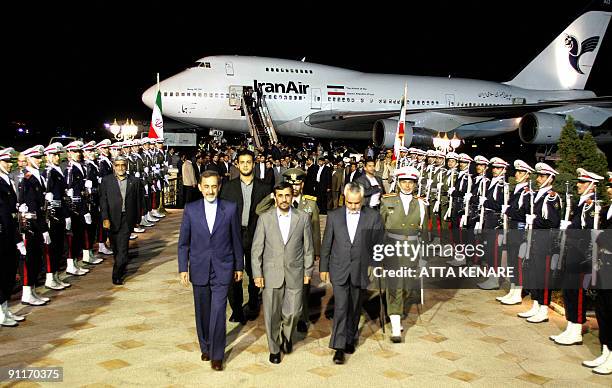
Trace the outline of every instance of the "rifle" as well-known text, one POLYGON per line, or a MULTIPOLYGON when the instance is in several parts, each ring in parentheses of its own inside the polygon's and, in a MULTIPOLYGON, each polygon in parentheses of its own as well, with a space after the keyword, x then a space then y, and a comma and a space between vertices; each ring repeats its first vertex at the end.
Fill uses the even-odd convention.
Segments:
POLYGON ((426 193, 425 200, 428 204, 429 202, 429 198, 433 181, 432 179, 433 165, 430 165, 428 169, 428 176, 426 184, 426 193))
MULTIPOLYGON (((460 223, 460 227, 464 227, 467 226, 467 220, 469 213, 469 200, 466 200, 464 206, 464 213, 461 219, 460 223)), ((469 193, 471 197, 472 181, 471 177, 469 173, 470 172, 466 172, 467 180, 468 178, 468 183, 466 193, 467 194, 469 193)))
MULTIPOLYGON (((507 254, 508 256, 507 247, 507 236, 509 227, 508 222, 508 217, 505 212, 502 217, 503 223, 503 235, 502 242, 501 263, 505 262, 507 267, 507 254)), ((503 197, 504 207, 506 210, 509 202, 509 184, 506 182, 504 182, 503 197)))
MULTIPOLYGON (((483 228, 484 218, 484 204, 480 204, 480 197, 479 199, 479 207, 480 205, 479 213, 479 225, 480 229, 477 231, 475 229, 475 232, 481 232, 483 228)), ((479 197, 484 193, 485 197, 486 195, 486 179, 484 175, 481 177, 480 187, 478 191, 479 195, 479 197)))
POLYGON ((594 233, 599 229, 599 221, 601 210, 601 201, 597 199, 597 194, 595 190, 594 199, 594 217, 593 230, 591 234, 592 240, 592 252, 591 256, 592 264, 591 281, 591 285, 593 288, 596 284, 596 277, 597 271, 599 267, 598 250, 597 237, 598 233, 594 233))
MULTIPOLYGON (((453 204, 453 200, 452 195, 448 195, 448 197, 449 205, 447 211, 444 216, 444 220, 449 220, 451 216, 452 212, 453 204)), ((455 181, 455 174, 456 170, 454 169, 455 168, 451 169, 451 176, 449 188, 454 187, 455 181)))
POLYGON ((443 183, 443 181, 441 178, 444 172, 443 167, 440 167, 440 171, 438 172, 437 177, 438 182, 436 186, 437 191, 437 195, 435 205, 434 203, 433 213, 435 214, 439 214, 440 210, 441 200, 441 195, 443 183))
MULTIPOLYGON (((526 262, 528 261, 530 256, 531 244, 533 232, 533 227, 532 223, 527 223, 526 227, 527 233, 527 241, 526 250, 525 254, 522 261, 526 262)), ((534 201, 531 180, 529 181, 530 203, 530 215, 534 215, 534 201)))
MULTIPOLYGON (((565 229, 561 231, 560 249, 558 263, 554 269, 555 271, 553 274, 554 277, 558 277, 561 269, 563 268, 563 261, 565 253, 565 249, 567 237, 567 233, 565 229)), ((564 221, 568 222, 571 212, 571 194, 569 188, 569 181, 566 181, 565 184, 566 188, 565 197, 566 204, 564 217, 564 221)))

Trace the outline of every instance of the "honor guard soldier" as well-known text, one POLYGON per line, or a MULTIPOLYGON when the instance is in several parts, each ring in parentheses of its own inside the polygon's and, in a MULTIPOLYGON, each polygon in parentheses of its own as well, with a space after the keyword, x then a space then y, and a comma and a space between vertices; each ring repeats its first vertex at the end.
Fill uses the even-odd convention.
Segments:
POLYGON ((601 233, 597 236, 596 241, 598 245, 599 251, 598 265, 596 285, 597 289, 596 300, 596 314, 599 330, 599 338, 602 349, 602 354, 593 360, 583 361, 582 365, 586 367, 593 368, 593 373, 603 375, 607 375, 612 374, 612 358, 611 354, 612 346, 612 236, 611 232, 612 228, 612 172, 608 172, 606 205, 602 209, 601 216, 601 233))
MULTIPOLYGON (((470 173, 470 163, 474 161, 469 155, 462 153, 458 155, 459 169, 457 177, 454 186, 449 188, 449 195, 453 203, 450 215, 453 226, 453 241, 463 244, 466 238, 464 230, 467 226, 467 216, 469 212, 469 196, 465 195, 471 192, 473 184, 473 179, 470 173)), ((456 266, 465 265, 465 260, 452 260, 447 263, 456 266)))
POLYGON ((517 315, 522 318, 526 318, 529 323, 539 323, 548 321, 548 308, 551 298, 551 278, 550 274, 552 250, 550 246, 553 234, 560 224, 560 216, 561 200, 559 195, 551 189, 554 179, 558 172, 547 164, 542 162, 536 164, 535 169, 537 175, 536 182, 536 189, 529 196, 529 210, 526 216, 527 229, 532 229, 527 234, 527 240, 524 246, 525 253, 521 255, 524 259, 524 265, 528 270, 528 282, 526 286, 530 291, 533 304, 529 310, 517 315))
POLYGON ((96 143, 92 141, 84 145, 82 149, 84 156, 84 164, 86 176, 85 187, 85 204, 87 212, 91 214, 91 223, 86 225, 85 234, 83 256, 83 262, 94 265, 100 264, 103 260, 94 256, 93 248, 96 241, 100 226, 99 189, 99 185, 101 181, 100 177, 99 168, 97 163, 95 149, 96 143))
MULTIPOLYGON (((315 196, 303 194, 304 183, 307 174, 303 170, 295 168, 291 168, 286 170, 283 174, 285 181, 292 185, 293 195, 292 207, 306 212, 310 217, 312 230, 313 246, 315 261, 320 260, 321 236, 319 212, 315 196)), ((307 332, 309 320, 309 312, 308 303, 309 299, 310 283, 304 285, 302 301, 303 305, 302 313, 298 321, 297 328, 298 332, 307 332)), ((259 216, 269 209, 274 206, 273 193, 263 199, 257 207, 256 212, 259 216)))
MULTIPOLYGON (((395 171, 399 189, 399 194, 387 194, 383 196, 380 211, 383 220, 385 232, 385 243, 393 245, 399 244, 418 245, 421 237, 426 235, 427 215, 426 202, 413 194, 420 177, 417 169, 408 165, 395 171)), ((406 315, 414 297, 413 292, 418 286, 414 285, 406 278, 386 278, 387 313, 390 318, 392 333, 391 340, 395 343, 401 342, 401 318, 406 315)), ((407 267, 416 268, 418 257, 395 256, 385 258, 382 265, 392 270, 407 267)))
POLYGON ((73 141, 65 147, 69 157, 69 164, 64 174, 66 179, 67 187, 67 195, 70 201, 71 219, 72 219, 71 226, 72 233, 68 235, 68 256, 66 273, 77 276, 81 276, 89 272, 88 268, 78 261, 78 257, 83 254, 84 248, 84 232, 86 225, 90 225, 92 221, 91 214, 87 210, 84 197, 85 191, 86 172, 82 162, 82 151, 83 143, 79 141, 73 141))
POLYGON ((152 205, 152 209, 151 214, 155 217, 160 218, 164 218, 166 215, 159 212, 159 208, 162 202, 164 175, 163 169, 165 168, 164 162, 165 160, 163 150, 163 139, 159 138, 155 139, 151 139, 151 146, 150 151, 153 164, 153 171, 154 183, 153 183, 155 190, 152 205), (161 144, 161 148, 157 146, 161 144))
POLYGON ((116 158, 120 153, 121 147, 121 142, 116 142, 110 145, 109 148, 109 150, 111 157, 110 159, 112 160, 116 158))
POLYGON ((596 206, 595 196, 598 182, 605 178, 582 168, 577 169, 578 180, 576 184, 579 200, 576 206, 571 206, 574 210, 571 220, 567 221, 561 221, 561 230, 570 230, 567 237, 571 242, 566 246, 570 248, 565 256, 559 260, 563 262, 563 285, 562 290, 567 323, 566 329, 560 334, 549 337, 556 343, 562 345, 569 345, 582 344, 582 326, 586 321, 585 290, 588 286, 588 277, 585 282, 586 273, 591 273, 591 235, 578 230, 587 230, 599 229, 599 225, 594 225, 596 206))
POLYGON ((412 147, 408 149, 408 162, 410 166, 416 167, 417 161, 417 149, 414 147, 412 147))
POLYGON ((429 192, 429 197, 427 200, 430 205, 429 208, 429 212, 430 226, 428 226, 430 233, 435 236, 437 241, 442 241, 442 219, 443 213, 440 212, 440 208, 442 200, 442 196, 444 189, 446 174, 445 160, 446 156, 444 152, 437 150, 435 153, 435 157, 433 166, 432 180, 429 192))
POLYGON ((404 147, 405 146, 400 146, 399 149, 400 155, 397 161, 397 165, 396 168, 400 168, 409 165, 410 161, 410 159, 408 155, 408 148, 404 147))
POLYGON ((439 196, 440 200, 439 205, 439 214, 441 218, 441 223, 445 242, 450 242, 451 244, 458 243, 454 238, 453 234, 453 229, 458 227, 458 225, 454 225, 452 219, 453 208, 451 192, 451 188, 454 188, 458 175, 458 154, 454 152, 448 152, 446 155, 446 171, 443 177, 443 182, 439 196))
POLYGON ((105 139, 95 145, 99 155, 98 159, 99 163, 99 172, 100 178, 113 174, 113 169, 110 152, 111 141, 109 139, 105 139))
POLYGON ((153 184, 153 169, 152 171, 153 162, 150 153, 150 139, 147 137, 141 139, 142 153, 141 152, 144 170, 143 179, 144 179, 143 183, 145 190, 145 219, 148 223, 153 225, 160 220, 151 214, 152 206, 153 194, 156 189, 153 184))
POLYGON ((9 174, 14 160, 13 155, 14 151, 13 147, 0 150, 0 251, 3 257, 0 261, 0 326, 11 327, 17 326, 19 321, 24 321, 25 317, 14 314, 9 310, 8 303, 14 289, 18 265, 18 251, 25 256, 26 250, 22 237, 19 231, 17 209, 17 194, 16 187, 9 174))
POLYGON ((45 179, 47 184, 45 197, 46 205, 46 216, 49 228, 51 243, 46 250, 45 254, 47 271, 46 276, 45 287, 54 290, 61 290, 71 286, 68 282, 61 279, 59 273, 64 253, 65 233, 71 229, 71 220, 70 216, 69 205, 66 200, 66 182, 63 171, 60 166, 60 154, 65 152, 63 145, 58 142, 49 145, 44 150, 47 159, 45 175, 45 179))
POLYGON ((166 216, 162 211, 159 211, 159 205, 163 210, 164 198, 164 189, 168 184, 168 175, 169 159, 168 152, 164 148, 164 138, 158 138, 155 140, 156 154, 156 165, 159 165, 158 169, 159 171, 159 201, 158 208, 156 211, 157 216, 162 218, 166 216))
MULTIPOLYGON (((98 173, 99 171, 98 181, 101 182, 104 177, 113 174, 113 166, 110 157, 110 148, 111 142, 109 139, 105 139, 95 145, 98 153, 98 173)), ((106 247, 105 243, 108 239, 108 231, 102 227, 102 220, 97 221, 99 225, 98 232, 98 253, 101 255, 112 255, 113 251, 106 247)))
POLYGON ((44 214, 46 185, 39 169, 44 153, 44 146, 37 145, 22 152, 27 159, 27 167, 19 191, 20 204, 19 208, 22 222, 22 232, 25 236, 25 244, 27 248, 26 259, 23 271, 23 290, 21 302, 26 305, 39 306, 47 303, 50 299, 38 295, 35 290, 39 273, 42 266, 43 246, 51 243, 50 236, 44 214))
MULTIPOLYGON (((485 253, 488 268, 493 268, 497 270, 501 257, 500 244, 498 239, 500 222, 502 218, 501 211, 504 204, 504 193, 508 192, 507 183, 505 177, 506 170, 509 164, 499 157, 494 157, 488 162, 492 170, 492 177, 487 186, 483 194, 478 198, 481 214, 476 229, 483 231, 483 236, 486 242, 485 253)), ((477 285, 480 289, 490 290, 499 288, 499 278, 495 276, 489 276, 487 280, 477 285)))
POLYGON ((144 227, 150 227, 154 226, 154 223, 149 221, 146 216, 147 214, 147 205, 149 198, 149 188, 147 185, 145 174, 145 162, 140 150, 141 145, 144 139, 139 140, 135 139, 133 142, 132 151, 131 155, 135 161, 135 167, 134 171, 133 176, 140 179, 143 190, 141 194, 143 203, 143 213, 141 216, 141 220, 140 225, 144 227))
POLYGON ((530 204, 530 200, 531 192, 529 186, 530 176, 535 170, 521 159, 514 162, 515 178, 515 185, 509 196, 509 200, 507 205, 502 205, 502 214, 506 215, 508 220, 507 247, 508 268, 513 268, 513 276, 509 279, 510 283, 510 289, 507 295, 495 298, 500 302, 505 305, 521 304, 522 300, 523 278, 522 263, 519 257, 519 248, 524 240, 524 232, 526 225, 526 217, 527 209, 530 204))

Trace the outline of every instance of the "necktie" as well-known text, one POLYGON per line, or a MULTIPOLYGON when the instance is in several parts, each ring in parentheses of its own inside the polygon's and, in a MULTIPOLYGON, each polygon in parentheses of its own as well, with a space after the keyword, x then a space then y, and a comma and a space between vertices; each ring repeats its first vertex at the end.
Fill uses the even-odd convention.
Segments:
POLYGON ((298 208, 298 204, 299 205, 297 201, 295 199, 293 202, 293 208, 298 208))

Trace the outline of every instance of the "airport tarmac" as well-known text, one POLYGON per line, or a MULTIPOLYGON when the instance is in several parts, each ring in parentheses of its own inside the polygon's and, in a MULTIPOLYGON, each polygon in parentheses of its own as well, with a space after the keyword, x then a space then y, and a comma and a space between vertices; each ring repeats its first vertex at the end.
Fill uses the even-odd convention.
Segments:
MULTIPOLYGON (((527 305, 503 307, 493 300, 505 291, 457 290, 427 290, 421 316, 414 310, 404 325, 405 343, 392 344, 376 322, 364 322, 357 351, 348 357, 345 366, 332 363, 332 350, 328 348, 331 324, 322 312, 303 340, 295 342, 293 353, 284 357, 280 365, 270 364, 262 315, 244 326, 228 322, 228 342, 224 372, 213 372, 208 362, 201 362, 195 327, 192 291, 178 284, 176 253, 182 210, 171 210, 167 218, 132 242, 130 272, 124 286, 112 286, 111 281, 112 259, 108 259, 84 277, 73 280, 73 287, 54 296, 48 306, 35 308, 18 305, 17 296, 13 296, 12 309, 28 316, 18 328, 0 328, 0 367, 63 367, 64 377, 63 384, 70 387, 197 386, 297 387, 306 386, 433 386, 437 387, 454 386, 496 387, 509 386, 599 387, 612 385, 612 376, 595 376, 579 363, 600 354, 596 332, 585 334, 583 346, 561 347, 548 340, 549 335, 558 333, 565 322, 563 317, 551 311, 550 323, 529 324, 515 315, 527 305)), ((51 383, 5 383, 1 386, 43 386, 51 383)), ((324 288, 322 306, 326 306, 331 294, 331 288, 324 288)))

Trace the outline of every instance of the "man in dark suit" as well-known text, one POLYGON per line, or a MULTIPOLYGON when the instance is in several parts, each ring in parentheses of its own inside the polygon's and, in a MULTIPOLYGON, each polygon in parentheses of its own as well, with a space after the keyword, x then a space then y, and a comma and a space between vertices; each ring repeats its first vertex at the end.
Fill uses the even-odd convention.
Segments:
POLYGON ((114 261, 112 277, 113 284, 122 285, 128 258, 129 239, 131 232, 138 222, 140 218, 142 203, 140 180, 127 174, 127 159, 119 155, 113 162, 114 174, 104 177, 100 186, 100 203, 101 217, 103 221, 103 228, 109 230, 112 247, 114 254, 114 261))
POLYGON ((216 199, 222 179, 216 172, 207 170, 200 177, 199 188, 203 195, 203 199, 186 204, 183 216, 178 245, 179 272, 181 284, 187 287, 190 281, 193 285, 196 325, 203 361, 211 360, 212 369, 220 371, 222 366, 226 341, 226 311, 228 292, 231 286, 242 280, 242 273, 244 266, 243 251, 240 234, 240 222, 238 206, 234 202, 216 199))
POLYGON ((362 175, 360 171, 358 170, 357 165, 355 162, 351 162, 349 166, 349 170, 346 175, 345 179, 345 183, 353 182, 362 175))
POLYGON ((318 163, 317 167, 314 171, 316 192, 315 194, 317 198, 317 204, 319 208, 321 214, 327 214, 327 196, 331 194, 331 180, 332 174, 330 168, 325 165, 325 161, 323 158, 319 158, 317 163, 318 163))
POLYGON ((333 327, 330 342, 330 347, 336 350, 333 359, 336 364, 344 364, 344 353, 353 353, 358 339, 358 328, 361 305, 361 295, 367 288, 369 283, 368 272, 374 245, 382 243, 383 239, 383 225, 381 216, 377 211, 362 206, 364 195, 363 187, 356 183, 350 183, 345 186, 344 194, 346 205, 328 213, 321 250, 320 269, 320 276, 322 281, 327 282, 331 279, 335 301, 333 327))
POLYGON ((240 174, 239 178, 231 180, 223 186, 219 195, 220 199, 234 202, 238 208, 238 212, 241 223, 241 233, 243 249, 245 256, 245 268, 249 278, 248 292, 249 296, 246 318, 242 307, 243 299, 242 281, 237 282, 232 285, 229 292, 229 302, 232 309, 231 322, 238 322, 245 323, 247 319, 253 320, 259 315, 259 290, 255 285, 252 275, 251 266, 251 246, 257 223, 258 216, 255 211, 257 204, 271 192, 270 187, 254 176, 254 154, 248 150, 242 150, 238 155, 238 166, 240 174))
POLYGON ((364 166, 365 174, 360 176, 356 179, 354 181, 360 184, 364 187, 364 205, 371 208, 378 209, 380 206, 381 196, 385 193, 382 178, 379 176, 375 175, 375 168, 376 162, 372 159, 366 159, 364 166))

